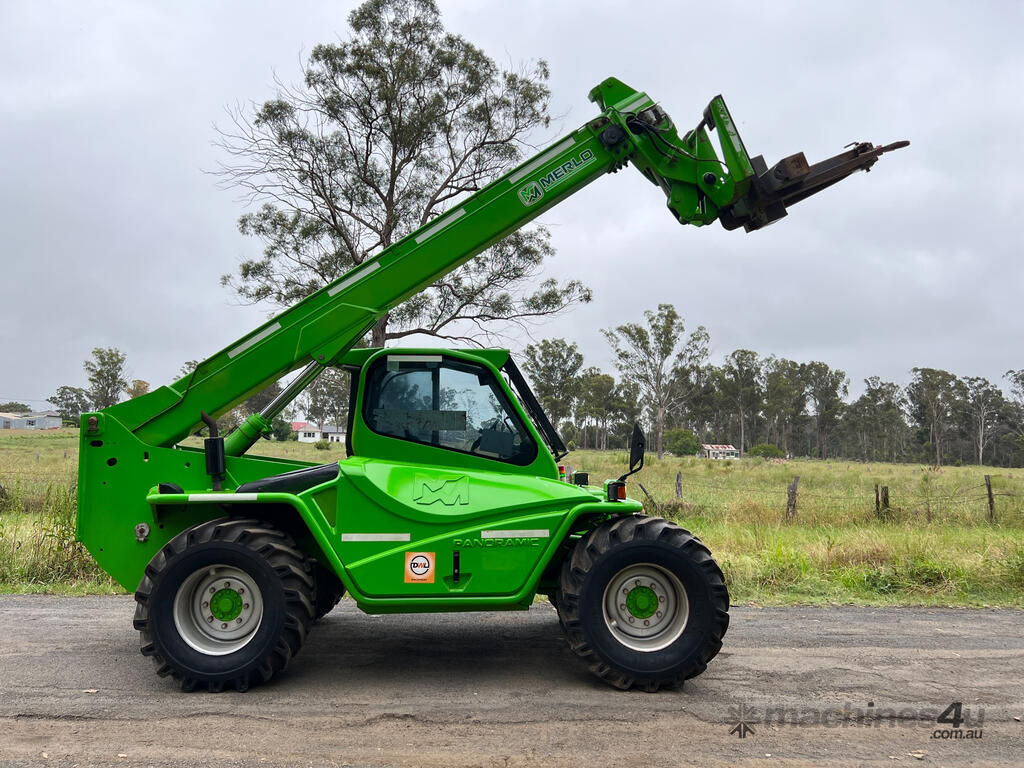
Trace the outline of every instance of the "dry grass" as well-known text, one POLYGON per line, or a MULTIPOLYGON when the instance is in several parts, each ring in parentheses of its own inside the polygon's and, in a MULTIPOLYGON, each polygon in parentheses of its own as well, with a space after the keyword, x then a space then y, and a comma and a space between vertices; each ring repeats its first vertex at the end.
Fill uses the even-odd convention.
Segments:
MULTIPOLYGON (((630 485, 632 495, 643 498, 637 480, 651 492, 661 514, 679 521, 706 540, 725 570, 735 600, 768 603, 856 602, 870 604, 931 604, 1024 606, 1024 470, 988 470, 972 467, 931 470, 922 466, 809 461, 771 463, 758 460, 720 462, 683 458, 652 459, 630 485), (786 487, 797 474, 800 478, 796 520, 785 519, 786 487), (880 516, 874 510, 874 483, 889 485, 892 510, 880 516), (996 523, 989 522, 983 475, 992 473, 996 497, 996 523), (682 500, 675 499, 675 474, 682 473, 682 500)), ((77 458, 77 430, 0 432, 0 482, 7 494, 0 502, 0 591, 108 592, 117 589, 73 539, 77 458)), ((621 452, 576 452, 565 462, 589 472, 594 483, 623 473, 627 457, 621 452)), ((252 452, 322 463, 345 456, 342 445, 321 452, 308 444, 259 441, 252 452)))

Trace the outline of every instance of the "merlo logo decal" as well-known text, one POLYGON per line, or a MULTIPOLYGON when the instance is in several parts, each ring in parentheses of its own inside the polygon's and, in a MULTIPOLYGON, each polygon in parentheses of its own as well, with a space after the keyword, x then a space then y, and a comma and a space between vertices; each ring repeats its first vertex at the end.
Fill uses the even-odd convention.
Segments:
POLYGON ((449 478, 440 478, 417 474, 415 480, 413 501, 421 505, 429 505, 439 502, 445 506, 465 505, 469 504, 469 483, 467 475, 449 478))

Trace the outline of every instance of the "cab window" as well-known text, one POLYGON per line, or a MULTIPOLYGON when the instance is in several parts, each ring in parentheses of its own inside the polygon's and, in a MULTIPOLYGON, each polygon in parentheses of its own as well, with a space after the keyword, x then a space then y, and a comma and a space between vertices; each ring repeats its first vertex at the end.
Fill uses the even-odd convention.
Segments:
POLYGON ((382 435, 520 465, 530 464, 537 456, 537 447, 490 371, 482 366, 441 356, 419 355, 388 355, 377 360, 368 372, 363 414, 365 422, 372 431, 382 435))

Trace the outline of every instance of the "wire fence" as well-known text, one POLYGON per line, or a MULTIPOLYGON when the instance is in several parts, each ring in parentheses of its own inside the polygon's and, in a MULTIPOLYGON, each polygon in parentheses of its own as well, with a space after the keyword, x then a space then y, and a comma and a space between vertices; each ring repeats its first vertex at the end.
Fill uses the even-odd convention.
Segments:
POLYGON ((854 487, 838 489, 830 486, 836 479, 819 475, 805 480, 795 473, 781 483, 776 472, 770 478, 758 477, 755 482, 745 476, 751 472, 737 472, 734 481, 707 477, 707 472, 690 471, 679 470, 672 482, 663 470, 652 476, 645 471, 633 482, 641 491, 631 493, 660 512, 678 515, 723 515, 760 522, 784 520, 814 523, 844 523, 877 520, 923 519, 929 522, 957 522, 1024 525, 1024 481, 1010 475, 984 475, 984 481, 961 484, 927 486, 929 479, 904 477, 885 482, 858 483, 854 487))

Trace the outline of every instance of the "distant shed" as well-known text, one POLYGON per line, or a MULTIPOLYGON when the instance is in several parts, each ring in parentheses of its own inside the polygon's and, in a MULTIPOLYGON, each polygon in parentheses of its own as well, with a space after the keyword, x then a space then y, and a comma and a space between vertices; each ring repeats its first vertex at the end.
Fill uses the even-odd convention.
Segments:
POLYGON ((60 414, 55 411, 40 412, 24 414, 0 413, 0 429, 34 429, 43 430, 61 428, 62 422, 60 414))
POLYGON ((702 457, 710 459, 740 459, 740 451, 730 444, 702 444, 702 457))

